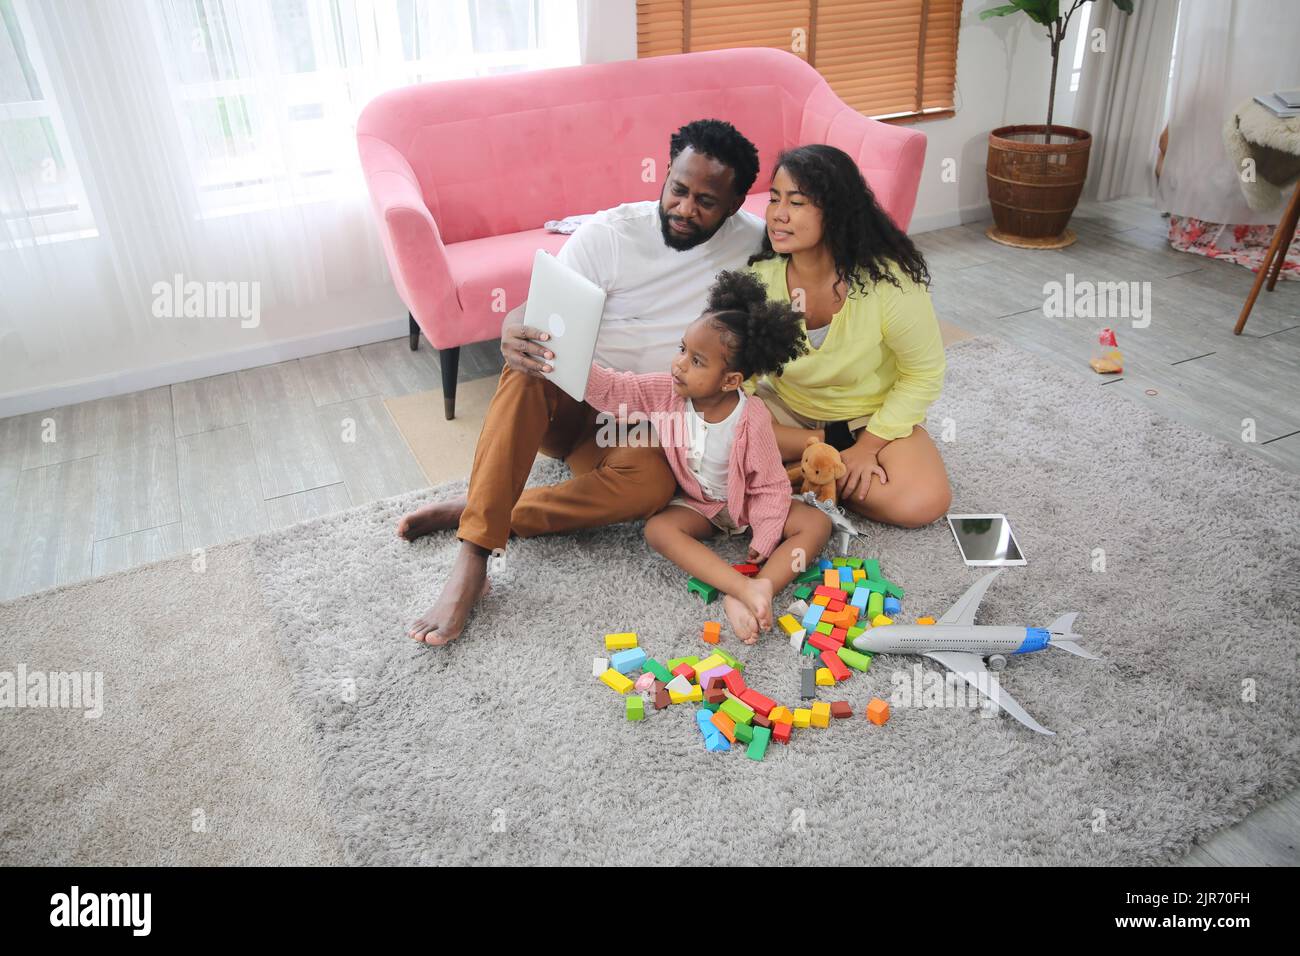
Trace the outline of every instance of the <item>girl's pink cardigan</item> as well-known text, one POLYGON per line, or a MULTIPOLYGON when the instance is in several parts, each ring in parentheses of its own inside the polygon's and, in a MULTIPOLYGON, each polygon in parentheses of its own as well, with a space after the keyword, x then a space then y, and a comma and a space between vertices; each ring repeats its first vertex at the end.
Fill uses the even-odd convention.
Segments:
MULTIPOLYGON (((752 531, 752 548, 765 560, 782 539, 791 500, 791 485, 777 445, 770 415, 761 399, 749 396, 735 431, 729 466, 726 507, 738 525, 749 525, 752 531)), ((707 500, 687 461, 688 441, 685 400, 675 393, 671 376, 666 373, 639 374, 609 370, 593 363, 586 391, 586 401, 599 410, 622 415, 635 411, 650 417, 668 463, 685 495, 708 517, 716 516, 725 502, 707 500)))

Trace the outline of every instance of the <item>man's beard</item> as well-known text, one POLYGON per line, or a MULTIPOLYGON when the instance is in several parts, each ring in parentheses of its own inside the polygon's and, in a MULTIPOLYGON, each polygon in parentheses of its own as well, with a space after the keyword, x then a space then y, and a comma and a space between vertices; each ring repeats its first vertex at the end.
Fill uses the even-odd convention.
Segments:
POLYGON ((716 228, 706 234, 694 226, 690 227, 694 230, 690 235, 674 232, 669 224, 669 217, 665 214, 662 204, 659 204, 659 215, 663 240, 667 246, 677 251, 686 251, 711 239, 727 220, 723 219, 716 228))

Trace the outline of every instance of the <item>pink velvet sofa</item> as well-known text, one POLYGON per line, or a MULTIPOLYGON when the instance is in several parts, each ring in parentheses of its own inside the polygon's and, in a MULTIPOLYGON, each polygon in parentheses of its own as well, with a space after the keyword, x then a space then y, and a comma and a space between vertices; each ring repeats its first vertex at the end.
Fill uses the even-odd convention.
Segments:
POLYGON ((741 48, 409 86, 382 94, 367 105, 356 124, 360 156, 396 288, 409 310, 411 349, 417 348, 421 330, 440 354, 446 418, 453 419, 459 346, 499 337, 505 313, 525 301, 534 250, 558 251, 567 237, 544 231, 545 221, 661 196, 671 132, 694 119, 715 118, 730 122, 757 146, 762 166, 745 208, 762 217, 774 161, 783 149, 814 142, 834 145, 854 157, 885 210, 906 230, 914 208, 925 150, 925 135, 914 129, 872 121, 843 103, 814 69, 789 52, 765 48, 741 48), (655 160, 656 181, 643 181, 645 159, 655 160))

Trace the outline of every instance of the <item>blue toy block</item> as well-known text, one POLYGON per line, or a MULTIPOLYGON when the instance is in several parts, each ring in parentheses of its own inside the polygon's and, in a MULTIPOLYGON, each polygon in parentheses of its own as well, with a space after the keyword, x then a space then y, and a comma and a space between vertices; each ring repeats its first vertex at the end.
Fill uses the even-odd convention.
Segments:
POLYGON ((820 621, 821 616, 825 609, 823 605, 814 604, 810 606, 808 611, 803 617, 801 623, 805 631, 812 632, 820 621))
POLYGON ((888 596, 884 599, 883 606, 884 613, 888 616, 893 616, 901 612, 901 603, 896 597, 888 596))
POLYGON ((612 655, 609 662, 610 667, 622 674, 626 674, 631 671, 642 667, 647 659, 647 655, 643 649, 637 647, 618 652, 612 655))
POLYGON ((855 589, 849 603, 858 609, 860 614, 865 613, 869 597, 872 592, 869 588, 863 587, 855 589))
POLYGON ((723 734, 719 732, 715 732, 712 736, 706 739, 706 750, 710 752, 728 752, 731 748, 731 744, 723 734))
POLYGON ((834 566, 832 561, 824 558, 818 560, 818 568, 822 570, 830 569, 834 566))

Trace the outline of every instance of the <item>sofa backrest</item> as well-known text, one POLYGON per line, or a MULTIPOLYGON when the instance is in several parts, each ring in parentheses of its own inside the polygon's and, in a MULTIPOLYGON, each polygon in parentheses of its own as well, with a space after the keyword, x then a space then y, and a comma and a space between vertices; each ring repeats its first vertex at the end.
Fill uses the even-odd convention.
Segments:
POLYGON ((658 198, 668 165, 669 137, 692 119, 713 118, 729 121, 758 147, 762 167, 751 192, 766 192, 775 159, 782 150, 801 143, 821 141, 832 114, 844 107, 817 71, 789 52, 766 48, 746 48, 650 58, 416 85, 386 92, 367 105, 358 121, 358 136, 374 136, 393 145, 409 161, 445 244, 538 228, 548 219, 593 212, 625 202, 658 198))

